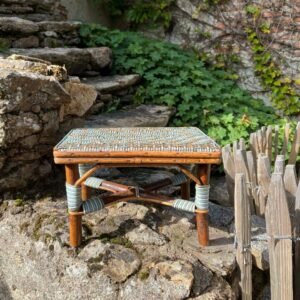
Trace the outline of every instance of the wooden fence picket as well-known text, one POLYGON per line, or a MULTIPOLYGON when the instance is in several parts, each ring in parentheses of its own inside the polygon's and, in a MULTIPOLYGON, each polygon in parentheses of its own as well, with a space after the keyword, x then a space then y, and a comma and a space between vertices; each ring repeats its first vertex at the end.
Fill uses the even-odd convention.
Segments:
POLYGON ((282 152, 281 154, 285 156, 287 151, 289 139, 290 126, 288 122, 285 126, 284 131, 284 136, 283 143, 282 152))
POLYGON ((274 158, 275 160, 277 156, 279 151, 279 145, 278 141, 279 137, 279 126, 277 125, 275 125, 274 132, 274 158))
POLYGON ((266 149, 265 153, 268 157, 271 164, 272 161, 272 126, 269 125, 266 132, 266 149))
POLYGON ((271 180, 268 197, 265 215, 266 221, 267 234, 269 237, 268 243, 270 266, 271 296, 272 300, 293 300, 293 277, 292 254, 292 242, 291 238, 292 234, 291 225, 285 190, 281 173, 273 173, 271 180))
POLYGON ((240 273, 240 280, 239 284, 241 289, 241 295, 243 300, 252 300, 252 259, 250 245, 251 247, 251 217, 249 201, 247 193, 246 178, 245 174, 237 173, 235 179, 235 227, 236 233, 237 251, 236 258, 240 273))
POLYGON ((231 151, 231 147, 230 145, 226 145, 226 146, 222 148, 222 158, 224 167, 226 183, 230 201, 232 201, 232 205, 233 204, 234 198, 234 187, 235 169, 233 156, 231 151))
MULTIPOLYGON (((295 295, 295 299, 300 299, 300 240, 296 240, 295 243, 294 264, 294 283, 295 295)), ((298 187, 296 192, 295 209, 294 227, 293 230, 294 237, 299 238, 300 236, 300 184, 298 184, 298 187)))
POLYGON ((295 133, 294 138, 291 149, 291 152, 289 158, 288 164, 296 164, 297 156, 299 151, 300 143, 300 122, 298 122, 295 133))
POLYGON ((279 173, 283 176, 285 168, 285 156, 283 155, 277 155, 275 162, 274 169, 274 173, 279 173))
POLYGON ((253 201, 252 192, 250 181, 250 176, 248 168, 247 161, 246 151, 244 150, 237 150, 235 154, 234 160, 235 164, 235 172, 236 174, 239 173, 245 174, 246 182, 248 183, 247 187, 247 191, 248 199, 250 206, 250 210, 253 215, 255 212, 255 206, 253 201))
POLYGON ((298 182, 295 165, 288 165, 285 167, 284 178, 284 184, 286 192, 290 215, 292 219, 294 219, 295 211, 295 200, 297 189, 298 182))
POLYGON ((259 210, 257 211, 257 215, 262 216, 264 215, 267 200, 267 196, 269 191, 269 186, 271 178, 271 168, 269 159, 266 155, 262 154, 261 153, 258 157, 257 164, 257 168, 258 196, 258 204, 259 210))

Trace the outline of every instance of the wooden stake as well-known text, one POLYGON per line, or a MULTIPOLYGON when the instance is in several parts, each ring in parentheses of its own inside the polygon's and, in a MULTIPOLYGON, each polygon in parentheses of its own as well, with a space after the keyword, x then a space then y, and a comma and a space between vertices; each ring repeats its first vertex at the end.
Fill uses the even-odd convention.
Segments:
POLYGON ((298 122, 294 137, 293 143, 291 149, 291 151, 289 159, 288 164, 296 164, 298 152, 299 152, 300 144, 300 122, 298 122))
MULTIPOLYGON (((295 299, 300 299, 300 240, 296 240, 295 244, 294 263, 294 283, 295 295, 295 299)), ((296 193, 295 210, 294 227, 293 231, 294 237, 300 237, 300 184, 298 184, 298 187, 296 193)))
POLYGON ((270 186, 266 210, 266 222, 267 234, 270 238, 268 243, 270 262, 270 275, 272 299, 276 299, 293 300, 293 277, 292 254, 292 242, 291 237, 292 235, 291 224, 285 191, 282 177, 280 173, 274 173, 272 176, 270 186))
POLYGON ((259 208, 257 212, 258 216, 263 216, 265 212, 265 208, 267 200, 267 196, 269 191, 269 187, 271 176, 271 169, 269 160, 267 156, 263 154, 262 154, 258 156, 257 165, 257 173, 258 191, 257 189, 258 197, 258 203, 259 208))
POLYGON ((268 157, 271 164, 272 162, 272 126, 268 126, 266 133, 266 148, 265 153, 268 157))
POLYGON ((245 180, 246 178, 244 174, 238 173, 235 178, 235 227, 236 233, 237 247, 236 258, 240 273, 240 280, 239 284, 241 289, 241 295, 243 300, 252 300, 252 277, 251 273, 252 269, 251 242, 251 215, 248 196, 247 193, 247 189, 245 180))
POLYGON ((284 137, 282 151, 282 155, 285 156, 287 151, 289 139, 290 125, 288 122, 285 126, 284 131, 284 137))
POLYGON ((225 174, 226 183, 230 201, 232 204, 233 207, 234 195, 234 185, 235 171, 234 160, 232 154, 230 145, 226 145, 226 146, 222 148, 222 156, 225 174))

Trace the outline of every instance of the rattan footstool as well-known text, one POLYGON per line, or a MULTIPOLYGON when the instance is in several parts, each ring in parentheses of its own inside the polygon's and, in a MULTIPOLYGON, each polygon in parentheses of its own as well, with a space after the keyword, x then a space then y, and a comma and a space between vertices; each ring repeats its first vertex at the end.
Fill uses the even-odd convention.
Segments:
POLYGON ((169 127, 167 128, 109 128, 75 129, 69 132, 54 148, 54 163, 65 165, 66 179, 66 187, 70 227, 70 246, 79 247, 82 237, 82 227, 81 223, 82 215, 97 211, 115 202, 134 200, 160 204, 195 213, 199 243, 202 247, 208 245, 209 240, 207 215, 208 211, 210 164, 219 164, 221 160, 221 149, 213 140, 196 127, 169 127), (162 167, 164 166, 176 166, 180 172, 171 178, 140 187, 123 185, 92 176, 99 168, 120 167, 162 167), (181 185, 181 200, 157 194, 157 189, 170 184, 181 185), (190 180, 195 181, 195 201, 190 201, 190 180), (90 197, 91 188, 99 189, 105 191, 97 197, 90 197), (197 166, 191 172, 190 165, 197 166))

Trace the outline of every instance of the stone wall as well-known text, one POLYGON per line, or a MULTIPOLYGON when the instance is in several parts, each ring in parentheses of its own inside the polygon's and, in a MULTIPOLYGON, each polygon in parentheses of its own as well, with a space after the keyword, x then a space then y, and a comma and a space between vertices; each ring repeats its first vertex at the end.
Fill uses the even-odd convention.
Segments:
MULTIPOLYGON (((17 55, 12 55, 6 58, 0 58, 0 88, 1 92, 0 105, 0 191, 24 188, 31 182, 35 182, 51 172, 52 152, 53 147, 67 131, 74 127, 83 126, 81 117, 85 115, 95 102, 97 97, 97 91, 93 86, 81 83, 79 78, 69 76, 65 67, 52 64, 41 59, 17 55)), ((110 64, 110 52, 108 48, 106 51, 100 51, 97 56, 97 51, 91 55, 94 60, 99 60, 99 55, 110 64)))
POLYGON ((80 24, 79 22, 57 21, 47 21, 35 22, 17 17, 0 17, 0 49, 15 48, 29 48, 48 47, 52 48, 57 47, 77 47, 80 43, 79 32, 80 24))
POLYGON ((15 16, 25 19, 35 21, 46 21, 44 20, 53 21, 61 21, 67 19, 67 11, 65 7, 61 4, 60 0, 49 0, 45 1, 41 0, 1 0, 0 5, 0 17, 15 16))
POLYGON ((264 43, 269 51, 271 51, 274 59, 285 74, 293 79, 299 78, 300 60, 300 45, 299 41, 300 27, 300 1, 292 0, 281 1, 275 0, 252 1, 234 0, 222 1, 218 4, 209 6, 205 5, 203 0, 176 0, 172 10, 173 17, 171 26, 166 32, 162 28, 154 30, 145 30, 148 35, 161 38, 184 47, 193 47, 210 55, 227 55, 229 56, 236 55, 239 61, 232 62, 229 67, 238 74, 239 78, 238 82, 240 86, 249 91, 256 97, 264 99, 266 103, 269 103, 269 98, 268 91, 261 87, 259 78, 255 76, 251 50, 245 32, 245 28, 251 23, 250 16, 245 12, 246 6, 250 4, 257 5, 261 8, 260 23, 269 24, 270 32, 264 36, 264 43))

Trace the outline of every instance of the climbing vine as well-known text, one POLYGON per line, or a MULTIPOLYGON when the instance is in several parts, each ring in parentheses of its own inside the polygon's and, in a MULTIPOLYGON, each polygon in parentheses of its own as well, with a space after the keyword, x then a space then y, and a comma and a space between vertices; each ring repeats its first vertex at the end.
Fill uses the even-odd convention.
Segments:
POLYGON ((259 7, 255 5, 248 5, 245 10, 252 18, 252 22, 245 30, 249 42, 253 53, 253 58, 255 65, 255 70, 256 74, 261 80, 263 87, 271 91, 271 100, 275 108, 281 111, 286 115, 291 115, 299 113, 300 109, 299 97, 293 85, 300 83, 295 80, 293 80, 284 75, 276 63, 271 53, 263 43, 263 34, 270 34, 270 27, 268 23, 262 22, 264 23, 259 22, 259 18, 261 11, 259 7))

